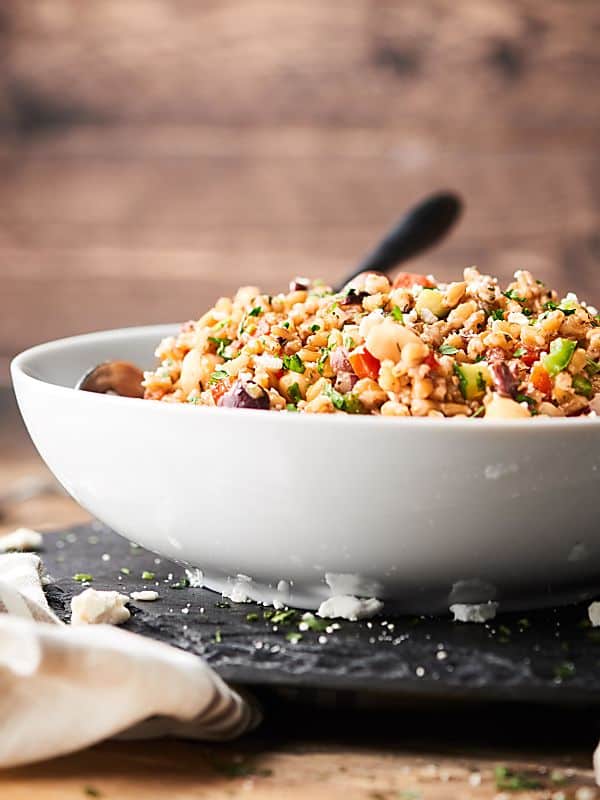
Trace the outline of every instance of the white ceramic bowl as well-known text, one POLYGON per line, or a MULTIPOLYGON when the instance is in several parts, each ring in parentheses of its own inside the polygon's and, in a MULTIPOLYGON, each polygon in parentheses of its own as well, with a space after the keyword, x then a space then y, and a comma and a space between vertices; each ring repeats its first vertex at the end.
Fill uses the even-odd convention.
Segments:
POLYGON ((156 552, 203 570, 205 586, 229 592, 241 573, 238 588, 252 598, 314 609, 328 595, 348 592, 380 598, 405 612, 443 611, 452 602, 478 602, 495 598, 506 609, 546 604, 594 593, 600 576, 599 496, 600 492, 600 418, 495 422, 448 419, 397 419, 281 413, 165 404, 75 391, 72 387, 87 368, 106 359, 125 359, 149 368, 157 342, 176 328, 157 326, 90 334, 41 345, 18 356, 11 365, 14 386, 25 423, 42 457, 68 492, 90 512, 122 535, 156 552))

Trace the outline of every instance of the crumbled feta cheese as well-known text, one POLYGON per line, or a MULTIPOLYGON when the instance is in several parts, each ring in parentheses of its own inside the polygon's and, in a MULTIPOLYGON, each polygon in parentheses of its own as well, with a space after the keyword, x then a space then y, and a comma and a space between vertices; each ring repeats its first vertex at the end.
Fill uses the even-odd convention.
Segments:
POLYGON ((28 528, 19 528, 14 531, 0 537, 0 553, 11 551, 34 551, 40 549, 42 544, 43 539, 42 535, 38 532, 28 528))
POLYGON ((141 591, 135 591, 130 594, 131 598, 137 601, 148 602, 155 601, 159 599, 159 593, 153 590, 143 590, 141 591))
POLYGON ((128 597, 115 591, 100 591, 89 588, 71 599, 71 608, 72 614, 71 625, 92 624, 107 624, 118 625, 130 619, 130 613, 125 605, 128 601, 128 597))
POLYGON ((283 367, 283 363, 282 359, 268 354, 263 354, 258 356, 254 356, 254 365, 260 367, 267 371, 280 371, 283 367))
POLYGON ((238 574, 234 583, 230 590, 227 592, 223 592, 223 596, 235 603, 247 603, 252 602, 252 598, 249 596, 248 591, 253 580, 248 576, 242 574, 238 574))
POLYGON ((203 572, 199 569, 186 569, 186 576, 189 582, 190 587, 195 588, 202 588, 204 585, 204 577, 203 572))
POLYGON ((341 618, 353 621, 373 617, 383 609, 383 603, 379 600, 375 598, 361 599, 351 595, 336 595, 322 602, 317 612, 318 616, 331 619, 336 618, 341 618))
POLYGON ((510 312, 507 317, 507 321, 512 324, 516 324, 521 326, 525 326, 529 325, 529 318, 525 315, 519 312, 510 312))
POLYGON ((486 603, 475 604, 457 603, 450 606, 450 610, 454 617, 454 622, 477 623, 484 623, 494 618, 496 615, 499 603, 490 601, 486 603))
POLYGON ((600 601, 596 601, 591 603, 588 607, 588 616, 591 623, 593 627, 600 627, 600 601))

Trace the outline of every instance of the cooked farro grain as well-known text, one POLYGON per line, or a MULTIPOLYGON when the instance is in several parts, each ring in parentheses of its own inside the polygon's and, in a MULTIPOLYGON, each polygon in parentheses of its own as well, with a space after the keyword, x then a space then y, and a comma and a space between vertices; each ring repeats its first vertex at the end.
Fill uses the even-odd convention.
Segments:
POLYGON ((178 336, 163 340, 155 353, 161 362, 155 370, 144 374, 145 397, 150 400, 310 413, 343 413, 391 416, 454 416, 500 418, 593 415, 600 412, 600 315, 571 293, 562 299, 526 271, 518 271, 504 292, 496 279, 469 267, 462 281, 444 284, 429 276, 401 273, 392 284, 383 274, 365 273, 337 293, 318 282, 299 277, 292 282, 289 293, 269 297, 254 287, 242 287, 233 298, 222 298, 196 322, 186 322, 178 336))

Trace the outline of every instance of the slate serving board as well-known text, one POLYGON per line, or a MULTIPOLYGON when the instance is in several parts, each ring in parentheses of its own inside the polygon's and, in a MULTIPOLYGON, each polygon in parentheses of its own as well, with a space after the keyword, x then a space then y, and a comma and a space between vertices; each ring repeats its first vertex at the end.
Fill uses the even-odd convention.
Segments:
POLYGON ((238 684, 305 695, 330 690, 364 698, 369 696, 418 700, 495 700, 581 706, 600 705, 600 630, 590 629, 585 606, 503 615, 485 625, 455 623, 446 618, 385 617, 353 623, 340 620, 338 630, 307 630, 293 643, 302 612, 288 614, 285 620, 264 618, 274 612, 252 603, 234 604, 209 590, 182 586, 185 569, 132 544, 97 522, 46 535, 42 558, 54 582, 45 589, 51 605, 60 616, 67 620, 71 597, 82 590, 82 583, 72 579, 78 573, 92 574, 94 589, 117 589, 125 594, 145 588, 156 589, 161 598, 153 603, 131 602, 132 617, 124 627, 203 656, 225 679, 238 684), (143 571, 154 572, 154 580, 141 580, 143 571))

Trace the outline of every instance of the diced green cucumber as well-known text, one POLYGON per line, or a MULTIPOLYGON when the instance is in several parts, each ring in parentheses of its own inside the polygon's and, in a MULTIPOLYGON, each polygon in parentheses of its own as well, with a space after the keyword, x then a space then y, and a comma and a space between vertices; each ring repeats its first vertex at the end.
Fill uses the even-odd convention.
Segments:
POLYGON ((485 393, 487 386, 492 383, 491 375, 486 364, 482 362, 481 363, 469 364, 463 363, 454 365, 454 370, 459 380, 459 384, 462 395, 468 401, 482 397, 485 393))
POLYGON ((573 340, 558 338, 551 342, 549 354, 543 360, 543 366, 551 377, 554 377, 567 368, 576 349, 577 343, 573 340))
POLYGON ((432 313, 438 318, 443 318, 448 314, 449 310, 445 304, 442 292, 438 289, 432 288, 423 288, 416 300, 415 306, 418 314, 422 317, 422 311, 426 309, 432 313))

